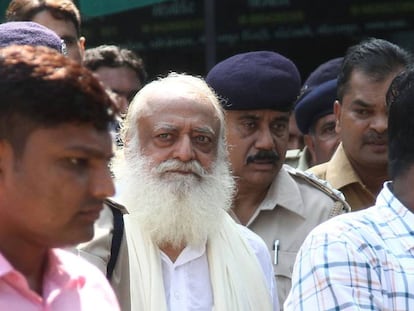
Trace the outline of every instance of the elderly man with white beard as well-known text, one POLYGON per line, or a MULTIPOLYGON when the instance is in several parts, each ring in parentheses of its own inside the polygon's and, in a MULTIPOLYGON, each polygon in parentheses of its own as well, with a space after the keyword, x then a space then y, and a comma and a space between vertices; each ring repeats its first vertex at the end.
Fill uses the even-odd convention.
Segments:
MULTIPOLYGON (((112 165, 117 187, 117 196, 107 203, 113 207, 124 206, 127 211, 123 217, 124 232, 115 261, 111 282, 118 297, 123 310, 165 311, 170 310, 203 310, 226 311, 279 310, 273 271, 269 253, 262 239, 250 230, 234 222, 227 212, 230 208, 235 186, 229 167, 226 150, 224 113, 214 93, 201 78, 183 74, 172 73, 165 77, 147 84, 133 99, 122 128, 124 146, 117 154, 112 165)), ((96 234, 92 241, 78 246, 78 253, 106 271, 109 262, 114 261, 114 216, 107 208, 96 225, 96 234)))

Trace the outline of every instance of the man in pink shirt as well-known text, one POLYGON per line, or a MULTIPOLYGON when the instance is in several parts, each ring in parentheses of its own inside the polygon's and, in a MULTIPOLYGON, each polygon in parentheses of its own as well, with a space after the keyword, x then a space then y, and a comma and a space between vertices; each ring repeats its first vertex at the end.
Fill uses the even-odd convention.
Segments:
POLYGON ((0 48, 0 269, 0 310, 26 311, 39 310, 119 310, 118 303, 104 275, 86 261, 58 248, 76 244, 92 238, 94 221, 98 218, 105 198, 114 194, 108 163, 112 155, 112 142, 109 128, 114 120, 116 108, 99 83, 88 70, 56 51, 46 47, 14 46, 0 48))

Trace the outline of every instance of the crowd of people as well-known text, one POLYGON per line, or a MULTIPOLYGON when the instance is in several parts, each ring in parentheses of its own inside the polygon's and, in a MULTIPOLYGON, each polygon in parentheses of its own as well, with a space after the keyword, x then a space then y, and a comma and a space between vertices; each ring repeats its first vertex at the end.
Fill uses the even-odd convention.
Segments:
POLYGON ((303 82, 298 68, 292 60, 276 51, 253 51, 238 53, 218 62, 204 77, 174 72, 149 80, 142 57, 131 50, 113 44, 87 48, 81 33, 81 15, 72 0, 12 0, 5 14, 6 22, 0 25, 0 239, 0 310, 143 310, 147 311, 360 310, 414 310, 414 297, 410 290, 414 281, 414 195, 410 187, 414 179, 414 120, 414 67, 411 53, 394 43, 378 38, 365 39, 348 48, 342 55, 318 65, 303 82))

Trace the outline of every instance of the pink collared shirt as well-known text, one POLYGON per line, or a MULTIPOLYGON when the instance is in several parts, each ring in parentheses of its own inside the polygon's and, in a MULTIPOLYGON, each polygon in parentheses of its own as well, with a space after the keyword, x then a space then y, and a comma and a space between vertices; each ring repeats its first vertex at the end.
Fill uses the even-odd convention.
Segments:
POLYGON ((84 260, 66 251, 58 249, 51 249, 49 257, 49 266, 44 276, 43 289, 43 297, 39 296, 36 292, 29 288, 26 278, 10 264, 4 256, 0 253, 0 310, 20 311, 83 311, 87 310, 112 311, 119 311, 119 305, 111 288, 104 275, 95 267, 84 260))

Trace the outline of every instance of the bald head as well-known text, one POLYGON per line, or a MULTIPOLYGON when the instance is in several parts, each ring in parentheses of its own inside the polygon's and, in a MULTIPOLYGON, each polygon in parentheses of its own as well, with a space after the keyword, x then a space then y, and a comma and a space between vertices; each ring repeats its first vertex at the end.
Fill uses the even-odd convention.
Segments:
MULTIPOLYGON (((126 116, 122 131, 122 137, 126 145, 126 151, 135 152, 139 145, 146 152, 150 146, 165 146, 180 135, 186 135, 191 146, 187 151, 187 156, 182 156, 184 160, 195 155, 190 149, 194 147, 208 153, 212 152, 216 156, 218 149, 225 154, 224 137, 224 114, 215 94, 202 78, 182 74, 172 73, 165 77, 147 84, 134 98, 126 116), (152 140, 151 144, 144 148, 144 140, 152 140)), ((177 153, 168 155, 170 157, 177 157, 177 153)), ((185 151, 184 147, 181 151, 185 151)))

